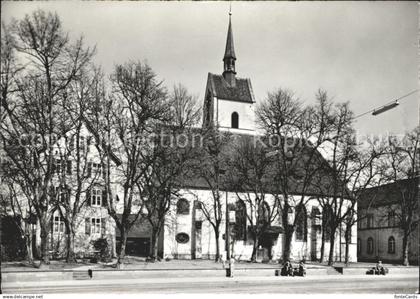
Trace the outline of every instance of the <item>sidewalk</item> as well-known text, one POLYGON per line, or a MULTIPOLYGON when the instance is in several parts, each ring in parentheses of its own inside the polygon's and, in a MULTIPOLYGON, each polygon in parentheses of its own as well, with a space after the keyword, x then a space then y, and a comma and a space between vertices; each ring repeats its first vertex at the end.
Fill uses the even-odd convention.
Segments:
MULTIPOLYGON (((185 283, 189 282, 193 283, 230 282, 241 282, 250 281, 254 282, 259 281, 274 282, 278 282, 282 281, 292 283, 290 282, 298 283, 303 280, 306 281, 346 281, 354 279, 366 277, 365 275, 352 275, 344 276, 338 275, 336 276, 289 277, 278 277, 274 276, 266 277, 240 276, 230 278, 222 276, 218 277, 174 277, 148 278, 138 279, 134 278, 116 279, 95 279, 75 281, 74 280, 52 281, 45 281, 41 282, 37 281, 23 282, 8 282, 3 283, 3 290, 14 289, 37 288, 47 287, 74 286, 75 284, 84 286, 118 285, 122 285, 143 284, 147 285, 154 284, 170 284, 185 283)), ((412 278, 414 275, 390 275, 385 276, 387 278, 412 278)), ((377 279, 378 281, 384 278, 384 276, 368 276, 371 279, 377 279)))

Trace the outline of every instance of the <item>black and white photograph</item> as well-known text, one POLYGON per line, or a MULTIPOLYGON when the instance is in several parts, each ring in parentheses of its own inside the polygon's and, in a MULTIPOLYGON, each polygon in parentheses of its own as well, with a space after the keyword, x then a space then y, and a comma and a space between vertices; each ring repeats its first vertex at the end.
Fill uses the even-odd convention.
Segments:
POLYGON ((1 1, 0 206, 1 297, 6 298, 104 298, 142 296, 224 296, 299 296, 335 294, 355 298, 359 296, 414 299, 419 297, 420 108, 419 93, 419 2, 404 1, 54 1, 1 1))

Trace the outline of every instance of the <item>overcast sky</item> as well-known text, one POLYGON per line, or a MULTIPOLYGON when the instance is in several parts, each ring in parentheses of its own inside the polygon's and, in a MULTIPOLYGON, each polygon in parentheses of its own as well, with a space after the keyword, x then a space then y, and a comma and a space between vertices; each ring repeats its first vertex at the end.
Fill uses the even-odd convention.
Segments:
MULTIPOLYGON (((257 103, 263 101, 267 93, 281 87, 290 89, 306 103, 314 102, 314 95, 318 88, 323 88, 338 101, 350 101, 354 114, 360 114, 418 88, 418 4, 413 2, 232 2, 232 20, 236 57, 237 76, 251 79, 257 103)), ((6 2, 2 1, 1 20, 7 22, 13 17, 20 18, 38 8, 57 12, 61 18, 64 28, 74 36, 83 34, 88 44, 97 46, 96 62, 109 74, 115 63, 122 63, 129 60, 146 60, 160 77, 169 86, 179 82, 183 84, 202 101, 208 72, 222 73, 228 20, 229 2, 6 2)), ((412 129, 418 124, 419 108, 418 93, 401 101, 401 106, 377 117, 367 115, 358 119, 356 127, 363 134, 376 134, 388 132, 401 133, 412 129)))

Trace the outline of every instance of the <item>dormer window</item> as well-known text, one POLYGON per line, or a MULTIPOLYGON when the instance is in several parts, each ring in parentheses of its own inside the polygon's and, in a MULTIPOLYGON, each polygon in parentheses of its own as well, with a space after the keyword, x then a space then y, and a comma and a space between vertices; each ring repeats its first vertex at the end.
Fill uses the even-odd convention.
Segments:
POLYGON ((237 112, 233 112, 231 116, 231 127, 233 128, 237 128, 235 129, 239 128, 239 116, 237 112))

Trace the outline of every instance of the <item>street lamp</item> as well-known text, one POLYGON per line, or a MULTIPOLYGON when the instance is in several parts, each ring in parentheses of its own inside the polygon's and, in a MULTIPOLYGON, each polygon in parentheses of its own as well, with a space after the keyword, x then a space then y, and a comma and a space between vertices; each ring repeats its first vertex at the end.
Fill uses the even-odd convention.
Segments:
MULTIPOLYGON (((226 273, 226 277, 233 277, 233 273, 232 268, 230 250, 230 231, 229 227, 230 225, 228 199, 228 191, 226 191, 225 202, 225 242, 226 254, 227 264, 226 273)), ((216 179, 217 195, 220 196, 219 179, 219 175, 221 174, 225 174, 227 170, 220 168, 217 169, 216 179)))
POLYGON ((398 106, 399 104, 399 100, 401 100, 419 91, 420 90, 416 89, 407 94, 404 95, 396 99, 392 102, 390 102, 387 104, 378 108, 373 109, 358 115, 353 118, 356 119, 365 115, 372 112, 372 116, 373 114, 375 116, 385 112, 394 108, 398 106))
POLYGON ((229 227, 230 223, 229 218, 228 196, 228 192, 226 190, 225 206, 226 204, 226 217, 225 232, 226 252, 226 258, 228 263, 228 267, 226 269, 226 277, 233 277, 232 269, 231 265, 230 248, 230 232, 229 227))
POLYGON ((235 216, 234 217, 235 211, 230 211, 228 201, 228 191, 226 191, 226 198, 225 202, 226 208, 226 220, 225 231, 226 251, 226 258, 228 263, 228 267, 226 269, 226 277, 233 277, 233 269, 231 256, 230 247, 230 226, 231 222, 234 222, 235 216), (232 213, 232 217, 230 217, 230 213, 232 213), (230 220, 232 219, 233 221, 230 220))
POLYGON ((379 108, 374 110, 372 113, 372 115, 376 116, 377 115, 385 112, 398 106, 400 102, 396 101, 390 104, 386 105, 385 105, 379 108))

